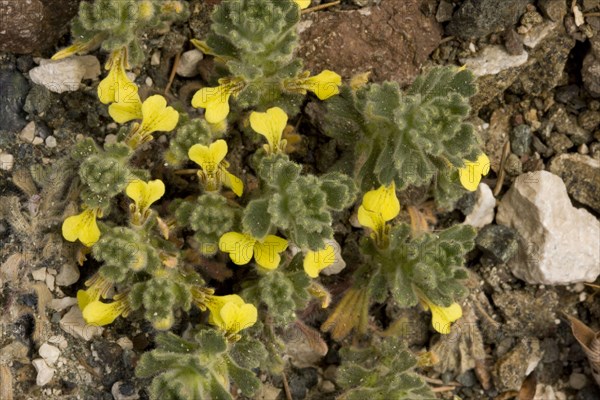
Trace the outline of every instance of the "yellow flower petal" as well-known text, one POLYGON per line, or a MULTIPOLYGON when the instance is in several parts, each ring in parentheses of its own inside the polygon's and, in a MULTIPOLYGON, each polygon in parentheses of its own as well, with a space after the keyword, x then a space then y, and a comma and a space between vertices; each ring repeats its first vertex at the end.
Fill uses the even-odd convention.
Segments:
POLYGON ((256 263, 262 267, 271 270, 276 269, 279 265, 281 258, 280 254, 288 248, 288 241, 282 238, 272 235, 268 235, 263 242, 256 242, 254 245, 254 255, 256 263))
POLYGON ((294 0, 298 5, 301 9, 305 9, 309 7, 311 3, 311 0, 294 0))
POLYGON ((236 333, 255 324, 257 320, 257 310, 255 306, 251 304, 238 305, 233 303, 227 303, 220 309, 220 316, 223 322, 223 324, 219 327, 228 333, 236 333))
POLYGON ((126 192, 127 196, 133 200, 140 211, 144 211, 150 207, 150 205, 160 199, 165 194, 165 184, 160 180, 154 180, 147 183, 140 180, 135 180, 127 185, 126 192))
POLYGON ((239 295, 233 294, 232 295, 220 296, 207 296, 206 302, 206 306, 210 311, 210 313, 208 322, 213 325, 220 326, 224 325, 223 321, 220 315, 220 311, 223 306, 228 303, 232 303, 240 306, 246 303, 244 301, 239 295))
POLYGON ((317 251, 308 251, 305 256, 303 263, 304 270, 310 278, 314 278, 318 277, 319 273, 324 269, 331 265, 335 262, 335 250, 333 246, 328 244, 324 249, 317 251))
POLYGON ((226 169, 222 168, 222 172, 221 176, 222 178, 222 183, 227 187, 231 188, 234 193, 239 197, 241 197, 243 193, 244 185, 242 180, 234 175, 230 173, 226 169))
POLYGON ((395 185, 393 182, 389 187, 381 186, 378 190, 369 191, 364 195, 362 205, 366 210, 374 212, 380 213, 383 220, 387 222, 395 218, 400 213, 400 204, 396 194, 395 185))
POLYGON ((160 95, 155 95, 147 98, 142 105, 142 122, 140 130, 146 134, 158 131, 163 131, 167 132, 175 129, 179 120, 179 113, 172 107, 167 107, 166 99, 160 95))
POLYGON ((231 260, 237 265, 244 265, 249 263, 253 256, 254 252, 254 247, 256 240, 252 236, 236 232, 228 232, 221 236, 219 243, 219 249, 224 252, 229 253, 231 260))
POLYGON ((288 118, 287 114, 280 108, 275 107, 268 110, 264 113, 254 112, 250 115, 250 122, 252 129, 266 138, 272 153, 276 153, 280 151, 280 144, 283 132, 287 124, 288 118))
POLYGON ((73 242, 79 239, 85 246, 90 247, 100 239, 100 231, 96 222, 97 210, 93 209, 88 209, 77 215, 69 217, 62 223, 62 233, 64 238, 68 241, 73 242))
POLYGON ((100 299, 100 292, 91 287, 86 290, 78 290, 77 297, 78 305, 81 310, 85 309, 86 306, 92 302, 100 299))
POLYGON ((84 320, 90 325, 101 326, 111 324, 117 317, 121 315, 124 310, 122 302, 118 301, 110 303, 104 303, 100 301, 93 301, 84 308, 82 312, 84 320))
POLYGON ((110 105, 108 110, 111 117, 114 121, 120 124, 123 124, 132 120, 142 119, 142 103, 137 93, 129 102, 122 102, 114 103, 110 105))
POLYGON ((208 174, 214 174, 218 169, 220 164, 226 156, 228 150, 227 143, 221 139, 216 141, 209 146, 208 147, 203 145, 197 144, 191 147, 188 153, 189 158, 196 163, 208 174))
POLYGON ((357 215, 359 223, 364 227, 370 228, 374 231, 379 232, 384 226, 385 222, 382 217, 380 213, 372 211, 367 210, 364 206, 361 205, 358 210, 358 214, 357 215))
POLYGON ((203 88, 195 94, 192 100, 192 106, 195 108, 206 108, 205 118, 209 123, 214 124, 220 123, 227 118, 230 110, 229 103, 229 99, 232 93, 228 85, 219 85, 221 86, 203 88))
POLYGON ((126 60, 125 59, 126 55, 125 51, 121 50, 112 54, 111 59, 111 67, 109 73, 106 78, 101 81, 98 87, 98 97, 103 104, 107 104, 115 102, 128 103, 134 102, 136 97, 138 94, 138 87, 127 77, 125 67, 126 60))
POLYGON ((485 153, 481 153, 478 158, 475 162, 465 161, 465 167, 459 169, 459 176, 461 184, 469 191, 476 191, 478 187, 482 177, 488 174, 490 169, 490 161, 485 153))
POLYGON ((462 317, 462 309, 459 304, 455 303, 448 307, 442 307, 435 305, 431 303, 427 303, 432 313, 432 325, 435 330, 442 334, 450 334, 451 330, 451 324, 462 317))
POLYGON ((304 85, 306 89, 315 93, 320 100, 325 100, 340 93, 339 87, 342 83, 341 76, 334 72, 329 70, 326 70, 317 75, 306 79, 304 85))

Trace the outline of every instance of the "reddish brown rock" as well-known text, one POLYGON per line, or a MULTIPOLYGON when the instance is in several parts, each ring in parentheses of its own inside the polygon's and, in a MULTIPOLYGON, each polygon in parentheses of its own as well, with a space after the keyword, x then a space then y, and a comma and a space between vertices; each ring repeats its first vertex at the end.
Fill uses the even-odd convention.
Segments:
POLYGON ((76 15, 78 6, 79 0, 0 0, 0 50, 19 54, 36 53, 49 48, 56 43, 60 35, 68 30, 70 20, 76 15))
POLYGON ((362 72, 373 71, 372 79, 376 81, 395 80, 404 85, 410 84, 430 54, 438 45, 441 39, 442 29, 433 16, 427 17, 420 10, 422 0, 382 0, 380 5, 355 11, 319 12, 306 15, 301 23, 301 44, 298 54, 305 60, 307 69, 316 74, 325 69, 334 70, 346 78, 362 72))

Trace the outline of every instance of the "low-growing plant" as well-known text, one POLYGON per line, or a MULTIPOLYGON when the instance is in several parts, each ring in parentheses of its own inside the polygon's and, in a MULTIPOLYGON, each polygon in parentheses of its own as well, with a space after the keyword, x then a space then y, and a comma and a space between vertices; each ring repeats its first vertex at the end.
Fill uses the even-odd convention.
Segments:
MULTIPOLYGON (((178 2, 97 0, 82 6, 72 31, 81 33, 79 42, 58 56, 92 48, 81 44, 99 41, 110 54, 109 76, 99 83, 98 96, 120 128, 117 143, 100 147, 89 138, 75 145, 71 158, 80 179, 80 212, 65 219, 61 230, 66 241, 82 243, 82 252, 101 263, 98 270, 76 297, 87 323, 106 326, 119 317, 147 319, 158 332, 156 349, 143 355, 137 369, 138 376, 153 379, 149 394, 155 399, 231 399, 233 383, 248 397, 261 385, 255 374, 257 367, 276 374, 284 369, 282 329, 291 325, 310 331, 297 317, 315 299, 326 309, 332 300, 326 286, 318 281, 321 272, 339 261, 340 254, 334 245, 335 224, 347 224, 357 199, 363 198, 355 214, 366 235, 360 241, 360 253, 347 278, 353 281, 321 328, 340 341, 354 329, 359 334, 369 334, 369 309, 372 304, 390 302, 402 308, 419 304, 431 311, 433 328, 444 335, 450 332, 452 322, 461 317, 460 299, 466 294, 464 257, 473 248, 474 230, 462 225, 432 233, 427 225, 401 222, 398 192, 413 186, 428 186, 439 205, 450 206, 465 190, 475 190, 489 162, 480 149, 473 129, 465 120, 469 112, 468 100, 475 92, 472 73, 460 68, 438 68, 424 74, 405 92, 392 83, 343 86, 341 77, 330 70, 311 77, 294 52, 298 43, 297 25, 309 1, 223 0, 214 10, 210 35, 193 43, 217 61, 213 86, 202 88, 194 95, 192 106, 204 109, 204 118, 177 112, 160 94, 141 99, 137 86, 124 73, 132 57, 139 63, 139 34, 146 29, 185 15, 185 7, 178 2), (318 175, 298 161, 290 144, 289 124, 307 100, 307 91, 316 94, 310 101, 326 101, 325 132, 345 150, 344 160, 353 159, 352 168, 337 168, 318 175), (259 149, 231 148, 233 131, 248 133, 263 144, 259 149), (225 268, 228 259, 233 284, 225 291, 214 273, 205 273, 207 264, 225 268), (170 144, 163 154, 152 153, 160 146, 146 146, 157 132, 166 132, 170 144), (170 331, 184 312, 190 314, 192 325, 181 338, 170 331), (141 154, 161 160, 160 174, 142 162, 141 154), (129 17, 122 7, 130 3, 139 14, 129 17), (177 176, 177 191, 167 178, 177 176)), ((424 399, 432 397, 427 385, 413 372, 414 358, 395 337, 379 343, 374 335, 368 348, 343 350, 339 384, 345 391, 341 399, 381 398, 424 399)))

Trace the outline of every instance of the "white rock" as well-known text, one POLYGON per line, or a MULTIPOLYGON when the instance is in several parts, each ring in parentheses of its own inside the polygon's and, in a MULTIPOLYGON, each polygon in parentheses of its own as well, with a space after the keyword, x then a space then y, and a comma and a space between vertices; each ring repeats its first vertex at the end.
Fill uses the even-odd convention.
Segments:
POLYGON ((40 66, 33 68, 29 73, 31 80, 35 83, 43 86, 52 92, 59 93, 70 91, 78 91, 82 79, 94 79, 98 77, 101 71, 98 59, 94 56, 86 55, 88 56, 76 56, 57 61, 47 60, 41 60, 40 66))
POLYGON ((481 228, 491 223, 494 219, 495 214, 494 211, 496 204, 496 200, 490 187, 484 183, 481 183, 478 187, 476 195, 477 200, 471 213, 465 218, 464 224, 472 226, 476 228, 481 228))
POLYGON ((101 335, 103 331, 102 327, 90 325, 86 323, 78 306, 75 305, 64 315, 59 324, 64 331, 75 337, 83 339, 87 341, 91 340, 94 337, 101 335))
POLYGON ((48 136, 45 140, 46 147, 51 148, 55 148, 57 145, 57 141, 55 137, 53 136, 48 136))
POLYGON ((33 279, 37 281, 45 281, 47 273, 47 272, 46 268, 39 268, 41 269, 34 270, 31 272, 32 276, 33 279))
POLYGON ((64 350, 68 347, 68 343, 65 337, 61 335, 54 335, 56 336, 52 336, 48 339, 48 343, 50 343, 54 345, 57 345, 59 348, 64 350))
POLYGON ((528 59, 528 53, 524 52, 520 55, 511 55, 505 50, 503 46, 495 45, 485 47, 477 57, 461 59, 461 62, 469 68, 474 74, 476 76, 495 75, 502 71, 512 68, 520 66, 526 63, 528 59))
POLYGON ((56 299, 56 298, 51 300, 48 304, 51 309, 59 312, 63 310, 76 304, 77 304, 77 299, 72 297, 63 297, 65 298, 56 299))
POLYGON ((43 139, 39 137, 35 137, 33 140, 32 144, 35 146, 39 145, 45 142, 44 141, 43 139))
POLYGON ((335 253, 335 258, 334 263, 321 271, 321 274, 329 276, 337 274, 341 272, 346 266, 346 264, 342 257, 341 253, 342 249, 340 245, 335 240, 331 239, 325 241, 327 245, 333 246, 335 253))
POLYGON ((538 46, 538 44, 557 28, 559 26, 557 22, 548 21, 544 23, 533 27, 532 27, 530 31, 526 34, 522 36, 524 46, 532 49, 538 46))
POLYGON ((56 363, 60 355, 60 350, 56 347, 47 343, 43 343, 40 347, 38 352, 41 357, 45 360, 47 364, 51 366, 56 363))
POLYGON ((179 64, 177 68, 177 74, 183 77, 193 77, 199 74, 198 66, 200 62, 203 58, 203 53, 196 49, 195 49, 182 53, 179 64))
POLYGON ((509 265, 514 275, 532 284, 548 284, 557 285, 581 282, 593 282, 600 274, 600 222, 586 210, 572 207, 565 185, 559 177, 545 170, 519 176, 512 187, 500 202, 496 219, 498 223, 515 228, 521 236, 519 252, 511 261, 509 265))
POLYGON ((36 359, 31 362, 35 368, 37 372, 36 383, 37 386, 44 386, 49 383, 52 379, 54 375, 55 371, 53 368, 49 367, 45 360, 40 358, 41 359, 36 359))
POLYGON ((19 136, 20 140, 26 143, 33 143, 35 136, 36 125, 34 121, 31 121, 24 127, 19 136))
POLYGON ((55 276, 51 275, 52 274, 47 274, 46 277, 45 282, 47 286, 50 291, 54 291, 55 287, 55 276))
POLYGON ((160 51, 156 51, 152 54, 151 59, 151 64, 152 66, 156 66, 160 65, 161 59, 161 55, 160 51))
POLYGON ((127 337, 122 337, 118 339, 116 343, 124 350, 133 350, 133 342, 127 337))
POLYGON ((14 158, 12 154, 6 153, 0 153, 0 169, 7 171, 13 170, 12 169, 14 165, 14 158))
POLYGON ((77 266, 74 263, 68 262, 62 265, 59 273, 56 278, 56 284, 60 286, 69 286, 73 284, 78 281, 80 276, 80 272, 77 266))

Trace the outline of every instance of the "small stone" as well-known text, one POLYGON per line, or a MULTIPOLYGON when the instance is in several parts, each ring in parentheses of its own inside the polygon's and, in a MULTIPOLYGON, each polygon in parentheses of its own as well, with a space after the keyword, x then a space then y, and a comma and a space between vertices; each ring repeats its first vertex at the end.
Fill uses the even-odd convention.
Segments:
POLYGON ((80 276, 80 272, 77 266, 73 263, 67 262, 61 266, 60 271, 56 278, 56 284, 60 286, 69 286, 73 284, 78 281, 80 276))
POLYGON ((46 268, 42 268, 44 267, 37 269, 32 271, 31 274, 32 274, 32 278, 37 281, 45 281, 47 273, 47 272, 46 268))
POLYGON ((196 49, 192 49, 194 50, 187 51, 182 54, 179 64, 177 68, 177 74, 183 77, 190 78, 199 75, 199 64, 203 57, 203 53, 196 49))
POLYGON ((0 97, 0 131, 17 132, 24 128, 27 123, 23 116, 23 107, 30 88, 28 81, 24 78, 22 74, 17 71, 5 70, 0 70, 0 86, 2 93, 0 97))
POLYGON ((550 146, 556 153, 561 154, 565 152, 574 146, 574 143, 564 134, 557 134, 555 133, 549 138, 548 143, 550 146))
POLYGON ((53 136, 48 136, 45 141, 46 147, 51 148, 55 148, 57 145, 57 141, 55 137, 53 136))
POLYGON ((476 196, 476 201, 471 212, 467 216, 465 219, 464 224, 473 226, 475 228, 482 228, 492 222, 495 214, 494 211, 496 204, 496 200, 490 187, 484 183, 480 183, 477 189, 476 196))
POLYGON ((261 384, 256 394, 256 400, 277 400, 279 397, 279 395, 282 391, 282 389, 277 388, 272 385, 268 383, 261 384))
POLYGON ((88 56, 76 56, 57 61, 47 60, 42 60, 39 66, 29 71, 30 78, 35 83, 43 86, 52 92, 57 93, 61 93, 71 91, 78 91, 82 79, 96 79, 101 73, 99 60, 94 56, 86 55, 88 56))
POLYGON ((494 380, 496 384, 496 388, 502 391, 507 391, 511 390, 518 391, 521 387, 523 381, 528 374, 533 371, 541 359, 542 355, 540 349, 540 345, 538 340, 533 337, 528 339, 524 339, 519 343, 506 355, 498 360, 493 371, 494 380))
POLYGON ((35 137, 36 125, 34 121, 30 121, 21 132, 19 136, 20 140, 26 143, 33 143, 33 141, 35 137))
POLYGON ((590 151, 588 146, 585 144, 581 144, 578 148, 577 150, 579 154, 586 155, 588 155, 590 151))
POLYGON ((323 380, 320 386, 320 390, 324 393, 331 393, 335 392, 336 388, 334 383, 328 380, 323 380))
POLYGON ((587 385, 588 381, 586 375, 578 373, 572 373, 569 378, 569 386, 574 389, 576 390, 580 390, 584 388, 587 385))
POLYGON ((151 77, 147 77, 145 81, 146 86, 151 87, 152 87, 154 82, 153 81, 151 77))
POLYGON ((523 164, 520 159, 517 155, 511 153, 507 159, 505 166, 505 171, 511 176, 516 176, 520 175, 523 171, 523 164))
POLYGON ((530 148, 532 135, 530 126, 524 124, 516 127, 511 131, 510 139, 512 152, 518 156, 521 156, 528 153, 530 148))
POLYGON ((59 312, 64 310, 65 309, 74 305, 77 304, 77 299, 72 297, 63 297, 65 298, 56 299, 52 299, 48 304, 51 309, 59 312))
POLYGON ((39 137, 35 137, 32 143, 35 146, 42 145, 40 144, 44 143, 44 140, 43 139, 39 137))
POLYGON ((550 19, 555 22, 561 22, 566 14, 567 13, 566 0, 538 0, 538 6, 544 15, 550 19))
POLYGON ((515 24, 523 13, 527 4, 527 0, 504 0, 501 7, 498 6, 497 0, 465 0, 454 14, 453 18, 447 28, 448 33, 463 39, 476 38, 481 38, 491 33, 503 31, 506 28, 515 24))
POLYGON ((44 359, 49 366, 53 365, 57 362, 61 352, 58 348, 54 346, 47 343, 43 343, 40 347, 38 351, 39 355, 44 359))
POLYGON ((114 399, 115 400, 136 400, 140 398, 134 385, 130 382, 124 382, 118 381, 113 384, 111 389, 111 393, 114 399))
POLYGON ((55 276, 48 274, 47 273, 45 281, 46 285, 50 291, 54 291, 55 287, 55 276))
POLYGON ((451 20, 454 11, 454 7, 452 3, 446 0, 441 0, 437 10, 436 16, 436 20, 441 23, 446 22, 451 20))
POLYGON ((65 337, 61 335, 56 335, 52 336, 48 339, 48 343, 59 347, 59 349, 63 349, 63 350, 68 347, 68 343, 65 337))
POLYGON ((520 236, 518 254, 508 264, 515 276, 531 284, 542 284, 561 285, 579 282, 593 282, 600 274, 600 249, 598 245, 600 238, 600 222, 586 210, 573 207, 567 193, 567 189, 561 178, 547 171, 539 171, 520 175, 500 202, 496 219, 497 223, 516 229, 520 236), (565 268, 565 266, 577 266, 577 268, 565 268))
POLYGON ((133 342, 127 337, 122 337, 118 339, 116 343, 124 350, 133 350, 133 342))
POLYGON ((461 63, 465 65, 472 71, 475 76, 495 75, 505 70, 518 67, 526 63, 529 57, 527 51, 519 55, 510 55, 502 46, 496 45, 492 45, 484 48, 477 57, 461 59, 461 63))
POLYGON ((586 110, 581 113, 578 118, 579 125, 584 129, 590 131, 594 131, 598 127, 600 127, 600 111, 586 110))
POLYGON ((504 44, 507 51, 510 55, 516 56, 520 55, 525 51, 524 48, 523 41, 520 35, 514 30, 514 29, 510 28, 505 31, 504 38, 504 44))
POLYGON ((499 264, 503 264, 509 261, 516 253, 518 249, 518 235, 514 230, 506 226, 500 225, 488 225, 481 229, 476 238, 476 246, 484 255, 489 258, 492 263, 499 264))
POLYGON ((102 327, 87 324, 83 318, 81 311, 77 305, 74 305, 63 317, 60 321, 60 327, 66 332, 75 337, 88 341, 92 339, 93 337, 101 335, 103 331, 102 327))
POLYGON ((47 364, 45 360, 40 358, 41 359, 36 359, 32 361, 33 366, 34 366, 37 372, 36 385, 42 387, 49 383, 52 379, 56 371, 47 364))
POLYGON ((594 209, 595 211, 600 212, 600 161, 585 155, 568 153, 560 155, 552 160, 549 167, 549 171, 562 178, 571 197, 577 201, 594 209))
POLYGON ((0 2, 0 19, 1 23, 0 34, 0 51, 20 54, 37 53, 55 46, 61 34, 68 30, 69 21, 77 14, 78 0, 9 0, 0 2))
POLYGON ((160 51, 156 51, 152 54, 151 59, 151 64, 152 66, 156 66, 160 65, 161 59, 161 55, 160 51))

